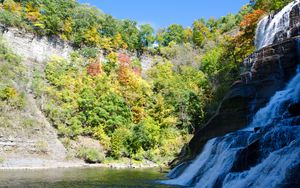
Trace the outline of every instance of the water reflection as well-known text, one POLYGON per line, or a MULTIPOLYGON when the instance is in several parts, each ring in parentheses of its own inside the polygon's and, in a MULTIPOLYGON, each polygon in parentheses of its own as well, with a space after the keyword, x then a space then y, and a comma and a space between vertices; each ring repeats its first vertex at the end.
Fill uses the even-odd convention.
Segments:
POLYGON ((159 169, 126 169, 118 170, 114 169, 96 168, 80 168, 76 169, 59 169, 37 170, 10 170, 0 171, 0 187, 41 187, 46 188, 55 187, 66 187, 64 188, 75 187, 81 188, 90 187, 156 187, 160 187, 162 188, 171 186, 161 185, 156 183, 156 180, 161 180, 165 178, 165 174, 159 172, 159 169))

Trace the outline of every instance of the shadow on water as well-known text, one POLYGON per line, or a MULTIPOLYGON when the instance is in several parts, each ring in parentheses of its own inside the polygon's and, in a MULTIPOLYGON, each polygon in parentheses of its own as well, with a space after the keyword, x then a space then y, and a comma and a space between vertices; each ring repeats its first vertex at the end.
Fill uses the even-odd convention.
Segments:
POLYGON ((0 187, 32 187, 55 188, 59 187, 70 188, 101 187, 147 187, 152 187, 162 188, 173 187, 171 186, 158 184, 156 180, 161 180, 165 179, 165 173, 160 173, 160 169, 126 169, 118 170, 114 169, 98 168, 71 168, 69 169, 59 169, 37 170, 10 170, 0 171, 0 187))

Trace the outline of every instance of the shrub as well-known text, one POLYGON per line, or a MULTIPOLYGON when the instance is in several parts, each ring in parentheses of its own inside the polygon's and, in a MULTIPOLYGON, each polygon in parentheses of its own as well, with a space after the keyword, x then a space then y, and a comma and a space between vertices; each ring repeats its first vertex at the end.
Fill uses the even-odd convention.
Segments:
POLYGON ((83 57, 88 58, 96 58, 98 54, 98 49, 96 48, 88 47, 84 47, 86 48, 82 48, 79 52, 83 57))
POLYGON ((0 87, 0 100, 4 101, 12 107, 18 109, 22 109, 24 108, 26 104, 25 95, 24 93, 18 93, 18 92, 15 88, 8 86, 5 87, 1 89, 0 87))
POLYGON ((34 119, 28 118, 29 119, 24 119, 23 121, 23 125, 26 127, 32 127, 37 124, 39 123, 34 119))
POLYGON ((18 15, 15 14, 15 13, 5 10, 1 10, 0 8, 0 23, 5 24, 3 25, 14 26, 20 26, 22 22, 22 18, 18 15))
POLYGON ((80 148, 77 154, 77 157, 84 159, 85 162, 90 163, 102 163, 105 159, 105 157, 103 153, 101 153, 95 149, 89 148, 80 148))
POLYGON ((130 155, 130 151, 129 151, 132 134, 130 130, 126 128, 117 128, 119 129, 115 130, 112 136, 111 141, 111 154, 114 158, 118 159, 123 156, 130 155))
POLYGON ((4 157, 0 156, 0 164, 4 162, 5 161, 4 157))
POLYGON ((43 153, 44 154, 48 152, 48 142, 43 140, 39 141, 37 141, 35 145, 36 151, 39 153, 43 153))

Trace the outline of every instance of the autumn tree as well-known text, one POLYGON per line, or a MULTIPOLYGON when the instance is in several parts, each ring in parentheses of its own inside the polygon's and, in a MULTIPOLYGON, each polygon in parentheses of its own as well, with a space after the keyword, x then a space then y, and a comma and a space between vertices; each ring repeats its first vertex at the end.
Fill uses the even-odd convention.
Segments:
POLYGON ((239 57, 238 62, 242 62, 244 58, 245 58, 252 53, 255 49, 254 45, 254 41, 256 29, 257 24, 262 17, 264 14, 265 16, 265 11, 259 9, 253 11, 249 13, 244 16, 242 21, 240 24, 240 29, 241 27, 239 34, 233 39, 233 43, 236 45, 235 49, 236 57, 239 57))
POLYGON ((95 62, 97 63, 92 63, 88 65, 87 70, 88 74, 92 76, 96 76, 100 74, 101 74, 102 70, 101 63, 99 63, 95 62))
POLYGON ((193 40, 194 44, 198 47, 203 47, 203 46, 207 40, 208 41, 211 36, 211 34, 208 28, 206 27, 205 22, 203 19, 202 19, 195 21, 193 24, 193 40))

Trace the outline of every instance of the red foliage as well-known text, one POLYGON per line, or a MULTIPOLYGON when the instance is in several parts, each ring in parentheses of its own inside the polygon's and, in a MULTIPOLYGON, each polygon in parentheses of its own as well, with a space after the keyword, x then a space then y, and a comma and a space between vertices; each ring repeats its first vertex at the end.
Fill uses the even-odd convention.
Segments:
POLYGON ((119 53, 118 58, 118 60, 121 66, 124 66, 129 67, 131 63, 130 57, 126 54, 122 53, 119 53))
POLYGON ((102 73, 102 68, 100 63, 92 63, 88 65, 87 70, 88 74, 92 76, 96 76, 102 73))

